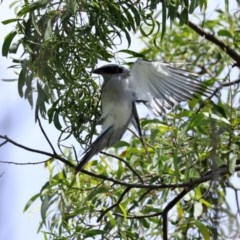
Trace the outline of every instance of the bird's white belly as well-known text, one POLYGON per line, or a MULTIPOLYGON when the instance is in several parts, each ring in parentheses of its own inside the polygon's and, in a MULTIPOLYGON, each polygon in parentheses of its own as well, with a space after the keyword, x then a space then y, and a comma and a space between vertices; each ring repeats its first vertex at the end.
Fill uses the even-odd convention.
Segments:
POLYGON ((111 126, 113 126, 115 128, 120 128, 126 125, 129 121, 131 117, 132 113, 132 106, 131 102, 127 101, 120 100, 116 98, 114 99, 110 98, 112 99, 106 99, 106 101, 105 103, 103 99, 103 105, 102 114, 103 122, 102 126, 103 130, 111 126))

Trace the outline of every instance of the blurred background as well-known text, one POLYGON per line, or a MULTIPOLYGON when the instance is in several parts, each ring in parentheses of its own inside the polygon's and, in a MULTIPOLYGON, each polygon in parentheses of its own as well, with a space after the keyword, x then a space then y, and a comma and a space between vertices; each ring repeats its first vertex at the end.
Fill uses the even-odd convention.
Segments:
MULTIPOLYGON (((42 235, 36 235, 40 220, 40 202, 36 202, 35 207, 24 213, 23 212, 24 207, 27 202, 34 194, 38 193, 42 185, 48 180, 48 173, 43 164, 33 165, 17 165, 0 163, 0 240, 33 240, 42 239, 42 235)), ((17 89, 17 82, 6 82, 1 79, 12 79, 17 78, 13 70, 7 68, 11 65, 11 61, 1 56, 0 63, 0 134, 5 135, 17 142, 32 148, 51 151, 34 119, 34 111, 26 100, 20 98, 17 89)), ((29 162, 36 162, 45 160, 49 157, 28 152, 9 144, 0 147, 0 161, 20 162, 24 163, 29 162)), ((0 22, 7 19, 14 18, 14 10, 9 8, 10 1, 4 1, 0 6, 0 22)), ((1 22, 0 24, 0 45, 2 46, 4 37, 11 31, 11 25, 4 26, 1 22)), ((43 123, 45 129, 50 132, 51 139, 56 141, 58 136, 55 128, 45 123, 43 123)))

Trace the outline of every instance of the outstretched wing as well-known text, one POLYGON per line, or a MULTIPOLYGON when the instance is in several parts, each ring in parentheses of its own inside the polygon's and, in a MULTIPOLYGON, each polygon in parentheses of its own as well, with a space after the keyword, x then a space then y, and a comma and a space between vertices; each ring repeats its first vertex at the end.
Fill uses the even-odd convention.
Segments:
POLYGON ((138 59, 134 64, 130 72, 129 83, 129 87, 132 92, 133 90, 136 100, 137 101, 144 102, 146 106, 150 108, 155 114, 161 115, 165 113, 167 109, 171 109, 180 102, 187 100, 193 97, 198 94, 205 94, 209 93, 209 91, 204 84, 197 79, 197 75, 193 75, 186 71, 172 67, 168 63, 154 62, 145 61, 138 59))

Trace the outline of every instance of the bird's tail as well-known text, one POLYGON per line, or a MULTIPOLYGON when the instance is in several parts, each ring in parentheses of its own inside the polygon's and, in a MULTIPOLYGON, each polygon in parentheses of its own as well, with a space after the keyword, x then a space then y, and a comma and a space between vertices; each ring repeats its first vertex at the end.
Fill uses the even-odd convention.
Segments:
MULTIPOLYGON (((80 171, 84 166, 94 155, 98 153, 105 148, 110 146, 114 144, 116 139, 114 135, 114 130, 113 126, 112 126, 103 131, 102 133, 91 145, 86 151, 85 154, 76 168, 76 173, 80 171)), ((117 139, 118 141, 118 138, 117 139)))

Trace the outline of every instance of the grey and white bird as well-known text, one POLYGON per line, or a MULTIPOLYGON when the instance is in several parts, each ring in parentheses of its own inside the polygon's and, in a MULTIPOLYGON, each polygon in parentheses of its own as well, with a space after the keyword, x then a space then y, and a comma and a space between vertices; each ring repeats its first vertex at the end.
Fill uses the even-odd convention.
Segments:
POLYGON ((158 115, 163 115, 169 109, 171 109, 181 101, 185 101, 199 94, 203 94, 210 93, 208 89, 203 83, 198 80, 196 75, 191 74, 187 71, 175 68, 166 63, 144 61, 140 59, 134 63, 133 67, 129 70, 117 64, 108 64, 94 70, 93 73, 101 75, 104 80, 101 94, 102 114, 100 121, 102 124, 102 131, 95 141, 87 148, 83 157, 76 168, 76 172, 80 171, 91 158, 102 150, 110 147, 119 141, 122 137, 131 121, 137 129, 141 136, 141 129, 139 124, 139 120, 136 108, 136 103, 141 102, 145 104, 148 108, 158 115))

